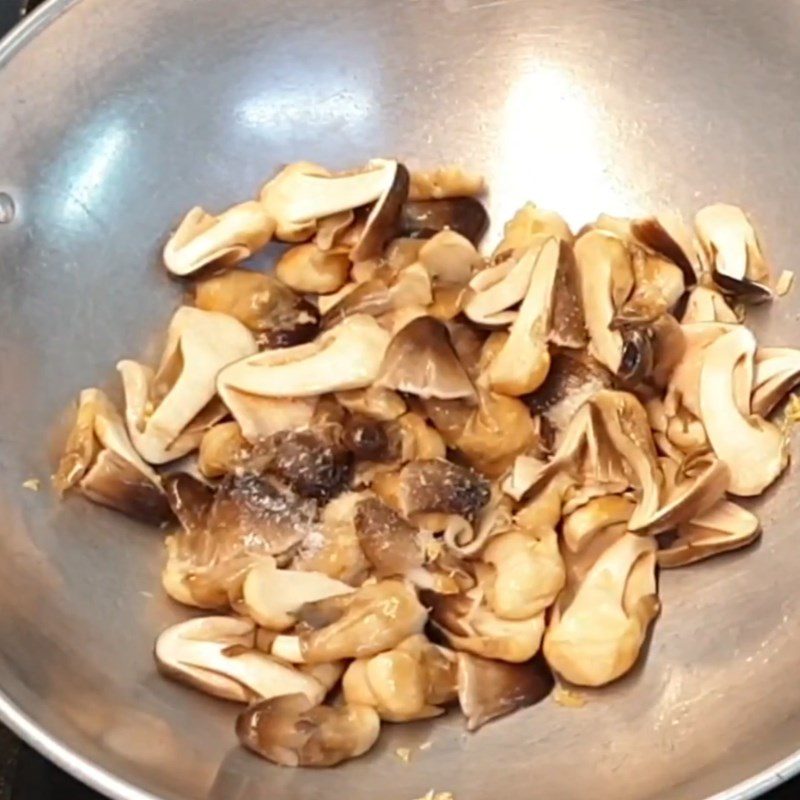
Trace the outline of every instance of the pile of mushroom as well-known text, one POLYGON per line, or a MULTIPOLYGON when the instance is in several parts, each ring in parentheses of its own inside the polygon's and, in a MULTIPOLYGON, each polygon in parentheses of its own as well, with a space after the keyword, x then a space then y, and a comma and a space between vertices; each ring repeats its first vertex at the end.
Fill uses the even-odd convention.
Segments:
POLYGON ((484 180, 455 166, 416 175, 396 160, 380 159, 339 174, 306 162, 286 166, 253 198, 215 215, 196 207, 180 223, 163 250, 167 271, 186 282, 186 303, 174 314, 158 366, 121 360, 123 413, 98 388, 82 391, 77 418, 55 477, 55 486, 167 529, 163 588, 175 601, 207 613, 167 629, 156 640, 155 659, 161 673, 205 693, 244 705, 236 729, 244 746, 283 766, 330 766, 371 749, 383 724, 430 718, 460 704, 470 729, 547 697, 555 682, 595 688, 620 678, 636 663, 658 610, 657 569, 684 566, 754 542, 760 522, 735 499, 760 495, 788 466, 786 429, 769 418, 800 379, 800 349, 760 345, 743 321, 747 304, 772 299, 789 278, 774 280, 751 222, 740 209, 722 204, 703 208, 690 229, 673 214, 632 220, 602 216, 575 235, 559 215, 528 203, 512 218, 490 257, 477 250, 489 220, 480 199, 484 180), (271 276, 240 264, 271 243, 288 243, 271 276))

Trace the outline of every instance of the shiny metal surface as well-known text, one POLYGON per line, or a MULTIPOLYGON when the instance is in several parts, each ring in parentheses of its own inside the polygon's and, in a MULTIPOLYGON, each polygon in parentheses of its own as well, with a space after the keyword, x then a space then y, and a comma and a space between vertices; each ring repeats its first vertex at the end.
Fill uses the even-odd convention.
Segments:
MULTIPOLYGON (((526 199, 559 209, 576 225, 602 211, 626 214, 671 206, 688 213, 704 202, 722 198, 751 208, 779 265, 793 269, 798 245, 800 106, 800 3, 783 0, 384 0, 278 2, 274 0, 54 0, 7 40, 0 53, 0 191, 11 196, 17 212, 0 230, 0 715, 56 761, 116 799, 212 800, 416 799, 432 788, 455 793, 456 800, 589 797, 640 800, 750 797, 798 769, 800 738, 800 557, 796 468, 760 505, 766 533, 758 548, 661 577, 664 606, 644 668, 575 711, 549 703, 466 737, 457 715, 425 725, 393 727, 371 756, 328 772, 280 770, 236 748, 231 708, 159 679, 149 655, 156 632, 182 615, 159 591, 160 535, 75 499, 59 505, 48 490, 54 422, 81 386, 112 380, 115 359, 140 353, 162 329, 181 292, 158 267, 158 253, 168 228, 195 202, 215 209, 250 195, 278 164, 303 157, 341 168, 384 153, 427 164, 457 159, 491 176, 491 210, 499 221, 526 199), (393 751, 431 740, 406 766, 393 751), (30 476, 43 481, 38 494, 21 488, 30 476)), ((798 290, 759 322, 763 342, 800 341, 798 290)))

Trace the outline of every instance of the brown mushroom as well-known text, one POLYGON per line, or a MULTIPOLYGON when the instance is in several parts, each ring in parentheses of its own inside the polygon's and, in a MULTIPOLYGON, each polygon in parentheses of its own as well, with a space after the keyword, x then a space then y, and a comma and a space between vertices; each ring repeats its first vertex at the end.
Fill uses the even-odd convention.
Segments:
POLYGON ((450 399, 475 398, 475 389, 452 346, 446 326, 441 322, 430 317, 424 316, 413 320, 398 332, 389 345, 378 377, 375 382, 376 386, 428 398, 450 399))
POLYGON ((475 731, 488 722, 539 702, 550 694, 554 685, 553 677, 543 658, 538 656, 528 663, 515 664, 482 658, 462 651, 458 656, 458 697, 462 712, 467 719, 467 730, 475 731))
POLYGON ((363 586, 355 593, 338 599, 337 607, 341 614, 338 619, 316 630, 302 631, 294 635, 279 635, 273 644, 273 655, 293 663, 309 663, 335 661, 344 658, 364 658, 392 648, 409 636, 421 632, 427 618, 427 613, 412 590, 399 580, 384 580, 377 583, 363 586))
POLYGON ((424 563, 424 555, 416 538, 417 529, 400 516, 395 510, 377 498, 366 498, 358 504, 355 516, 355 528, 362 548, 376 576, 380 578, 406 575, 412 571, 421 569, 424 563))
POLYGON ((457 197, 437 200, 409 200, 402 206, 398 228, 398 235, 406 237, 426 239, 445 229, 449 229, 463 236, 475 245, 479 243, 489 224, 489 219, 485 208, 479 201, 471 197, 457 197))
POLYGON ((219 423, 210 428, 204 435, 200 443, 198 458, 198 467, 203 476, 207 478, 218 478, 232 471, 246 460, 250 453, 250 445, 242 434, 242 430, 237 422, 231 421, 219 423))
POLYGON ((446 514, 455 514, 471 520, 488 501, 490 496, 490 489, 488 481, 466 468, 442 459, 418 459, 411 462, 404 467, 401 474, 401 502, 404 512, 408 516, 421 513, 436 512, 446 514))
POLYGON ((335 395, 337 401, 345 408, 353 413, 357 413, 376 420, 389 421, 397 419, 406 412, 406 405, 402 398, 396 392, 379 387, 371 386, 364 389, 339 392, 335 395))
POLYGON ((380 718, 374 709, 366 705, 316 706, 303 695, 294 695, 264 702, 250 707, 238 717, 236 729, 239 740, 246 747, 262 757, 282 766, 328 767, 364 754, 375 744, 380 732, 380 718))
POLYGON ((142 459, 133 447, 125 428, 122 418, 107 396, 100 389, 86 389, 81 392, 76 420, 68 438, 53 481, 56 491, 62 495, 74 487, 90 500, 145 522, 160 524, 173 519, 158 476, 142 459))

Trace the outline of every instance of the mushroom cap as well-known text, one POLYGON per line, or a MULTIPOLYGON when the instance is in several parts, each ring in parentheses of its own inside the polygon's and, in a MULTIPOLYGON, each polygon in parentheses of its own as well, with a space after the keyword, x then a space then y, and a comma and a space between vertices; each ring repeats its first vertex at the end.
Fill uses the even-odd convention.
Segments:
POLYGON ((735 312, 731 308, 722 294, 715 289, 702 285, 698 285, 691 290, 681 321, 684 325, 691 323, 716 322, 735 324, 739 322, 735 312))
POLYGON ((417 459, 407 464, 403 469, 401 475, 401 503, 404 513, 408 516, 421 513, 436 512, 459 515, 471 520, 488 501, 490 496, 490 489, 488 481, 466 468, 443 459, 417 459))
POLYGON ((231 390, 242 393, 268 397, 303 398, 330 392, 368 387, 377 376, 391 337, 372 317, 360 314, 345 319, 337 326, 324 332, 313 342, 295 347, 267 350, 232 364, 220 372, 218 378, 219 392, 224 399, 231 390))
POLYGON ((419 250, 418 259, 428 272, 434 282, 461 285, 466 284, 469 280, 475 267, 481 262, 481 258, 473 243, 455 231, 447 229, 437 233, 424 243, 419 250))
POLYGON ((463 236, 477 246, 488 227, 489 217, 483 205, 472 196, 427 200, 409 200, 403 205, 398 225, 398 235, 406 237, 428 239, 443 230, 448 229, 463 236))
POLYGON ((447 328, 443 323, 428 316, 421 316, 405 325, 393 338, 386 351, 380 373, 375 382, 376 387, 390 389, 427 398, 452 399, 476 399, 475 390, 451 343, 447 328))
POLYGON ((537 207, 533 202, 528 202, 515 212, 514 216, 505 224, 502 239, 495 249, 492 257, 493 261, 498 262, 511 253, 527 249, 537 239, 544 237, 554 237, 571 245, 574 237, 568 225, 558 213, 537 207))
POLYGON ((318 572, 282 569, 278 569, 273 561, 263 561, 250 568, 243 585, 243 601, 248 614, 256 623, 271 630, 282 631, 292 626, 296 620, 294 615, 304 604, 352 593, 353 587, 318 572))
POLYGON ((756 352, 754 377, 751 404, 753 413, 766 417, 800 381, 800 350, 789 348, 759 348, 756 352))
MULTIPOLYGON (((747 328, 738 325, 706 348, 700 378, 700 408, 702 421, 715 454, 730 470, 729 492, 739 496, 757 496, 782 473, 788 462, 786 435, 776 426, 755 414, 743 413, 736 400, 735 372, 742 366, 751 370, 756 348, 755 338, 747 328)), ((751 379, 745 387, 745 396, 749 399, 752 381, 752 372, 748 370, 751 379)))
POLYGON ((160 673, 212 695, 237 702, 249 702, 255 699, 266 699, 299 693, 311 704, 321 703, 325 694, 324 687, 312 677, 284 664, 255 649, 255 627, 251 621, 232 617, 208 617, 193 619, 170 627, 158 637, 155 647, 155 657, 160 673))
POLYGON ((554 685, 553 676, 543 659, 539 657, 528 663, 514 664, 482 658, 462 651, 458 656, 458 697, 462 712, 467 719, 467 730, 474 731, 492 720, 537 703, 549 695, 554 685))
POLYGON ((463 198, 482 194, 486 189, 486 183, 482 175, 469 172, 459 165, 451 164, 434 170, 412 171, 411 176, 411 185, 409 193, 409 200, 425 200, 449 198, 463 198))
POLYGON ((399 515, 395 510, 377 498, 365 498, 358 504, 355 516, 355 528, 362 548, 375 573, 379 578, 404 575, 422 567, 424 560, 424 555, 416 538, 418 530, 399 515))
POLYGON ((246 747, 266 759, 283 766, 295 767, 300 766, 327 767, 364 754, 375 744, 380 732, 380 719, 375 710, 367 705, 314 706, 302 694, 268 701, 250 707, 238 717, 236 729, 239 740, 246 747))

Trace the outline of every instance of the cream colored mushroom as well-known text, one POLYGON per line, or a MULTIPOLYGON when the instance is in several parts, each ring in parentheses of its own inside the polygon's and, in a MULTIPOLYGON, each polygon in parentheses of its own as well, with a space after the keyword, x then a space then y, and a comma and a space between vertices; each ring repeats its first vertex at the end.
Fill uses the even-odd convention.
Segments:
POLYGON ((659 548, 658 563, 661 567, 670 568, 684 566, 726 552, 746 546, 756 540, 760 533, 760 524, 758 518, 746 509, 726 500, 721 500, 716 504, 698 516, 678 526, 677 535, 659 548))
POLYGON ((482 602, 483 590, 477 586, 461 594, 445 595, 424 593, 425 603, 431 606, 431 622, 445 637, 450 645, 456 649, 487 658, 516 663, 522 663, 532 658, 539 649, 545 628, 545 616, 543 612, 528 619, 518 620, 505 620, 496 615, 482 602))
POLYGON ((570 602, 553 616, 544 639, 544 654, 551 667, 566 680, 577 685, 598 686, 611 682, 626 673, 636 661, 649 626, 659 610, 655 580, 655 543, 652 538, 627 534, 605 550, 577 588, 570 602))
POLYGON ((622 495, 604 495, 589 500, 583 505, 565 516, 562 532, 565 544, 569 550, 575 553, 582 551, 597 535, 607 528, 621 524, 626 525, 634 511, 635 503, 629 498, 622 495))
POLYGON ((314 706, 302 694, 270 700, 253 706, 239 715, 236 729, 239 740, 246 747, 262 757, 282 766, 293 767, 303 766, 328 767, 364 754, 376 743, 380 732, 380 718, 374 709, 366 705, 314 706))
POLYGON ((436 234, 423 244, 419 251, 418 260, 428 272, 433 282, 438 283, 462 285, 469 281, 473 271, 481 262, 481 257, 474 245, 466 238, 451 230, 445 230, 436 234))
POLYGON ((743 299, 758 302, 771 299, 773 294, 770 288, 771 270, 764 256, 755 230, 751 222, 742 210, 736 206, 718 203, 701 209, 695 216, 695 229, 706 260, 711 269, 714 280, 721 289, 743 299))
POLYGON ((250 453, 249 443, 245 438, 240 427, 237 422, 230 421, 219 423, 210 428, 204 435, 200 443, 198 458, 198 467, 202 475, 207 478, 217 478, 233 471, 236 467, 240 466, 250 453))
POLYGON ((737 324, 739 321, 736 314, 726 301, 724 295, 712 288, 702 285, 698 285, 692 289, 688 297, 687 303, 681 320, 684 325, 692 323, 718 322, 732 324, 737 324))
POLYGON ((456 698, 456 662, 452 653, 431 643, 422 635, 416 635, 400 643, 396 648, 367 659, 359 659, 351 663, 344 676, 342 684, 345 703, 367 705, 375 708, 382 719, 393 722, 404 722, 435 717, 445 712, 443 706, 456 698))
POLYGON ((386 580, 364 586, 354 593, 337 599, 336 605, 342 615, 332 623, 317 630, 306 631, 293 635, 279 635, 273 644, 273 654, 291 663, 309 663, 333 661, 343 658, 364 658, 392 648, 411 635, 421 632, 428 614, 418 600, 415 593, 402 582, 395 580, 386 580))
POLYGON ((362 388, 370 385, 377 376, 391 337, 373 318, 365 315, 356 315, 347 318, 335 327, 323 333, 313 342, 295 347, 263 351, 229 366, 219 374, 218 383, 220 395, 227 405, 233 393, 291 399, 312 397, 323 393, 362 388))
POLYGON ((501 393, 516 396, 531 392, 538 388, 546 377, 550 363, 547 339, 549 332, 555 279, 559 264, 559 241, 551 237, 538 249, 533 247, 522 257, 536 259, 528 287, 517 317, 512 326, 507 340, 488 366, 488 380, 494 390, 501 393))
POLYGON ((530 618, 544 611, 552 604, 564 585, 565 579, 564 565, 559 551, 557 534, 551 527, 531 530, 515 530, 495 536, 488 542, 481 555, 481 561, 492 567, 481 581, 487 604, 499 618, 511 620, 521 620, 530 618))
POLYGON ((243 585, 243 602, 247 613, 256 623, 270 630, 281 631, 288 629, 296 622, 296 614, 304 604, 349 594, 355 591, 351 586, 319 572, 284 569, 278 569, 274 562, 264 561, 253 567, 248 573, 243 585))
POLYGON ((228 267, 245 260, 263 248, 271 239, 275 230, 275 223, 261 204, 255 201, 249 201, 232 207, 217 216, 210 214, 200 207, 195 207, 188 212, 168 241, 163 252, 163 258, 168 271, 179 276, 186 276, 210 264, 228 267))
POLYGON ((155 657, 160 673, 214 696, 242 703, 300 693, 313 705, 321 703, 326 693, 325 689, 319 681, 262 653, 255 649, 256 627, 251 621, 233 617, 219 617, 194 618, 169 628, 158 637, 155 647, 155 657))
POLYGON ((515 251, 525 250, 537 239, 549 237, 554 237, 571 244, 574 238, 570 228, 560 215, 552 211, 539 208, 535 204, 528 202, 520 208, 504 226, 503 237, 493 252, 492 260, 499 261, 515 251))
POLYGON ((775 408, 800 381, 800 350, 792 348, 759 348, 755 355, 755 367, 751 403, 753 413, 767 417, 775 408))
POLYGON ((158 524, 169 521, 172 517, 159 477, 134 449, 122 418, 107 396, 101 390, 92 388, 81 391, 76 420, 66 442, 64 451, 53 479, 54 488, 61 495, 75 487, 91 501, 117 510, 135 518, 158 524))
POLYGON ((370 418, 383 421, 391 421, 399 418, 406 412, 407 408, 406 404, 400 395, 393 391, 373 385, 364 389, 337 392, 335 396, 337 401, 345 408, 351 412, 361 414, 370 418))
POLYGON ((458 655, 458 697, 462 712, 467 719, 467 730, 474 731, 490 721, 541 701, 550 694, 554 684, 552 675, 542 658, 537 658, 528 664, 512 664, 478 657, 461 651, 458 655))
POLYGON ((123 360, 117 366, 122 378, 126 404, 125 418, 131 440, 139 453, 148 463, 161 464, 180 458, 198 447, 206 429, 225 412, 209 404, 215 399, 217 375, 225 366, 256 352, 256 343, 250 331, 237 320, 225 315, 185 306, 178 309, 171 321, 162 358, 156 371, 135 361, 123 360))
POLYGON ((478 174, 469 172, 459 165, 450 165, 427 171, 411 171, 410 178, 409 200, 416 201, 449 198, 469 197, 481 194, 486 190, 486 184, 484 178, 478 174))
POLYGON ((295 291, 304 294, 331 294, 341 289, 347 281, 350 269, 350 261, 346 250, 340 249, 322 250, 314 244, 300 244, 286 251, 277 262, 275 272, 280 280, 295 291))
MULTIPOLYGON (((709 345, 705 352, 700 380, 700 403, 701 417, 711 445, 717 457, 727 465, 730 471, 729 492, 739 496, 757 496, 778 477, 788 464, 788 454, 786 436, 777 426, 755 414, 743 413, 736 401, 735 372, 742 366, 751 368, 756 349, 755 337, 747 328, 738 326, 709 345)), ((746 386, 746 397, 750 396, 751 386, 746 386)))

